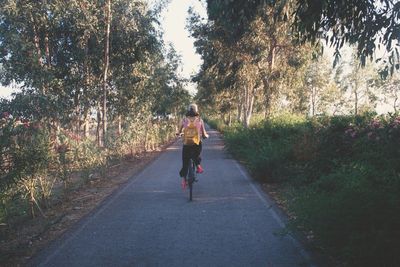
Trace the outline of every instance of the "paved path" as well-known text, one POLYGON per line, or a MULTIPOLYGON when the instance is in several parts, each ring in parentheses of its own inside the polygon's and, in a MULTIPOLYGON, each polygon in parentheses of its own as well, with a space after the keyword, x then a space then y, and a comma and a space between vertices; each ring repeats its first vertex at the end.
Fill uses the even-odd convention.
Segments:
POLYGON ((194 202, 188 202, 188 193, 181 190, 178 172, 181 165, 181 143, 177 142, 145 169, 104 203, 93 213, 81 221, 78 225, 40 254, 31 262, 32 266, 166 266, 289 266, 313 266, 304 250, 292 237, 277 235, 283 224, 268 199, 248 177, 242 167, 224 152, 223 143, 216 132, 210 131, 212 137, 205 141, 203 153, 203 164, 205 171, 200 177, 194 188, 194 202))

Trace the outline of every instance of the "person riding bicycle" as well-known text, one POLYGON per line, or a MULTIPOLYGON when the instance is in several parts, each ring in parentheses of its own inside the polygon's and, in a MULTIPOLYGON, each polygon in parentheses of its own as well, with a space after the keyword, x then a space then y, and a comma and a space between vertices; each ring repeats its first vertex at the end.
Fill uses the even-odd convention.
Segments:
POLYGON ((202 173, 204 168, 200 165, 201 159, 200 155, 202 150, 202 146, 201 137, 208 138, 208 135, 205 129, 203 120, 199 117, 198 108, 196 104, 190 104, 187 111, 186 116, 182 121, 177 135, 181 135, 183 130, 183 144, 184 142, 182 153, 182 168, 179 173, 182 178, 182 186, 185 187, 186 183, 185 177, 187 176, 190 158, 192 158, 197 167, 196 173, 202 173))

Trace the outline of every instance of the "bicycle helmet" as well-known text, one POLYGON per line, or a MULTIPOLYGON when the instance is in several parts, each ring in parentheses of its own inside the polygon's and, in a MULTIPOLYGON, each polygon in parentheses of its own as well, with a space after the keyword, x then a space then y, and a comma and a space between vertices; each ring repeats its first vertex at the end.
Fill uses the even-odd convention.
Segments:
POLYGON ((193 103, 189 105, 188 108, 187 112, 187 116, 197 116, 199 115, 198 110, 198 106, 195 104, 193 103))

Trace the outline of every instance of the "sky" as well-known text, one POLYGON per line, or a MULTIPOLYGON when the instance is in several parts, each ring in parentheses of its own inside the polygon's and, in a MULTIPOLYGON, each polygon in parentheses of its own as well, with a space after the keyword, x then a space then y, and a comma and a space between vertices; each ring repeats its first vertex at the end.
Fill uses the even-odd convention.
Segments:
MULTIPOLYGON (((171 0, 166 9, 162 13, 161 25, 164 30, 164 40, 166 44, 172 43, 175 48, 182 59, 182 66, 179 70, 180 74, 183 78, 189 78, 198 71, 202 61, 199 55, 195 53, 195 49, 193 45, 194 39, 189 37, 189 32, 186 28, 186 22, 188 15, 188 11, 189 7, 193 7, 195 11, 199 13, 202 17, 206 17, 206 9, 202 1, 198 0, 171 0)), ((9 97, 11 93, 15 91, 12 87, 5 87, 0 85, 0 97, 9 97)), ((195 88, 194 84, 189 84, 187 89, 194 94, 195 88)))
MULTIPOLYGON (((166 44, 172 43, 178 53, 182 58, 182 67, 179 71, 183 78, 190 78, 190 76, 198 72, 202 61, 199 55, 195 53, 195 49, 193 44, 194 40, 193 38, 189 37, 189 32, 186 28, 188 15, 188 11, 189 7, 193 7, 193 9, 203 17, 206 17, 206 9, 202 0, 171 0, 167 8, 162 13, 162 18, 161 23, 164 30, 164 40, 166 44)), ((187 85, 190 92, 195 92, 194 84, 187 85)))
POLYGON ((1 85, 0 86, 0 98, 2 98, 9 97, 14 90, 12 89, 14 88, 9 87, 5 87, 1 85))

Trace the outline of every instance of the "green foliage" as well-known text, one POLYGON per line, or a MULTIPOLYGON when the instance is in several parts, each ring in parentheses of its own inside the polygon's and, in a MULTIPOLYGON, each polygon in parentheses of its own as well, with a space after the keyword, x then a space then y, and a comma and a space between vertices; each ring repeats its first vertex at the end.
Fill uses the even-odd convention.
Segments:
POLYGON ((57 136, 46 128, 43 123, 13 117, 7 112, 1 113, 0 128, 0 222, 5 222, 15 217, 29 215, 35 216, 37 212, 43 213, 43 209, 49 206, 51 200, 54 196, 53 188, 57 187, 58 193, 78 182, 70 179, 73 173, 80 173, 85 183, 96 173, 103 173, 107 166, 130 154, 134 154, 153 150, 166 143, 174 137, 175 131, 175 122, 171 120, 148 120, 145 124, 141 119, 133 120, 123 128, 123 133, 119 135, 110 130, 106 148, 100 148, 95 141, 90 138, 83 139, 67 130, 62 130, 57 136), (60 188, 59 184, 63 184, 65 188, 60 188))
POLYGON ((297 142, 304 132, 304 118, 296 116, 286 115, 283 117, 276 117, 265 123, 259 123, 247 129, 239 127, 233 128, 225 131, 225 137, 231 151, 238 157, 247 162, 250 169, 255 175, 257 179, 271 181, 281 180, 286 178, 288 170, 283 166, 277 168, 282 160, 291 156, 292 149, 293 145, 297 142))
POLYGON ((106 164, 106 151, 98 147, 96 143, 93 140, 87 139, 82 142, 72 143, 71 148, 71 157, 69 161, 75 164, 70 166, 70 170, 73 165, 77 170, 83 170, 84 178, 86 180, 90 179, 90 174, 95 172, 96 168, 100 168, 106 164))
POLYGON ((3 112, 0 124, 0 142, 1 171, 0 189, 6 188, 17 182, 27 175, 42 175, 47 169, 52 156, 50 148, 50 144, 49 133, 38 123, 34 123, 30 122, 26 119, 22 120, 13 118, 7 112, 3 112))
POLYGON ((225 129, 227 126, 223 120, 221 119, 215 119, 205 118, 205 122, 211 127, 218 130, 219 131, 223 133, 225 132, 225 129))
POLYGON ((377 41, 384 46, 390 53, 384 73, 393 73, 395 69, 399 69, 399 53, 398 48, 395 44, 399 37, 399 16, 400 4, 392 0, 383 1, 323 0, 305 0, 287 1, 283 0, 267 1, 263 0, 239 1, 209 0, 207 3, 208 17, 227 30, 229 34, 228 42, 234 43, 241 38, 254 20, 265 11, 266 7, 274 7, 274 13, 270 16, 283 21, 295 20, 291 27, 297 41, 308 41, 319 42, 321 38, 325 39, 327 44, 336 48, 336 57, 340 57, 339 50, 344 43, 357 44, 357 54, 364 66, 367 59, 372 57, 377 47, 377 41), (288 6, 295 6, 291 11, 288 6))
POLYGON ((14 118, 4 111, 0 125, 1 138, 0 149, 1 164, 0 175, 0 192, 5 192, 5 200, 10 192, 10 188, 17 188, 16 192, 9 197, 14 198, 17 194, 28 200, 30 204, 32 217, 35 215, 35 206, 41 212, 40 202, 46 205, 54 183, 54 178, 48 175, 48 171, 54 158, 54 154, 51 148, 51 144, 49 131, 43 127, 39 122, 31 122, 26 119, 22 121, 14 118))
MULTIPOLYGON (((0 2, 0 63, 1 67, 0 82, 4 84, 17 83, 23 87, 23 93, 16 95, 6 110, 17 116, 25 118, 60 122, 63 128, 79 127, 79 120, 87 120, 90 112, 102 105, 103 72, 105 35, 105 2, 81 0, 43 2, 31 1, 5 0, 0 2)), ((184 89, 182 81, 177 74, 177 54, 172 52, 164 57, 164 45, 159 35, 157 21, 162 3, 158 6, 158 10, 152 10, 146 1, 112 0, 112 17, 110 33, 110 64, 108 73, 107 118, 110 121, 117 117, 130 113, 145 111, 174 113, 174 107, 187 101, 188 95, 184 89)))
POLYGON ((371 113, 360 116, 321 117, 310 119, 291 116, 281 116, 247 129, 239 127, 225 129, 225 138, 232 153, 246 164, 256 177, 263 182, 278 182, 288 200, 289 209, 296 215, 291 223, 304 230, 312 231, 315 237, 314 241, 325 248, 333 255, 352 266, 394 266, 400 259, 396 249, 399 245, 400 236, 397 229, 400 222, 400 170, 398 162, 400 158, 400 117, 396 116, 378 117, 371 113))
POLYGON ((396 30, 399 26, 399 15, 400 6, 398 2, 390 0, 386 1, 357 1, 347 0, 343 1, 333 0, 298 0, 295 15, 295 27, 299 35, 300 39, 317 40, 321 37, 324 37, 328 43, 336 48, 338 54, 338 49, 342 47, 345 42, 352 44, 357 44, 357 55, 361 60, 362 66, 370 56, 371 59, 377 47, 375 42, 378 41, 385 46, 386 50, 390 52, 388 68, 393 72, 394 68, 398 69, 399 62, 398 49, 394 44, 399 36, 399 32, 396 30), (383 37, 381 36, 383 31, 383 37))

